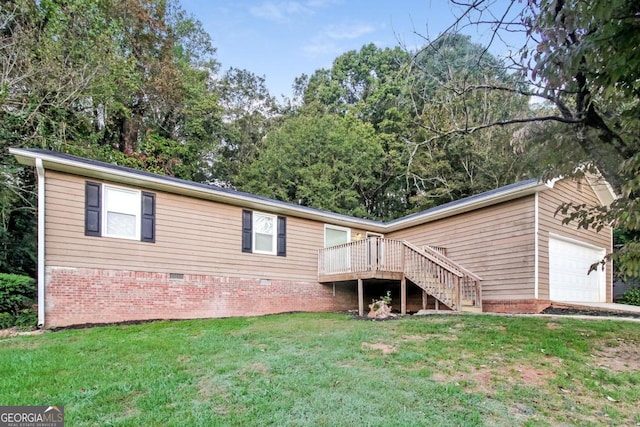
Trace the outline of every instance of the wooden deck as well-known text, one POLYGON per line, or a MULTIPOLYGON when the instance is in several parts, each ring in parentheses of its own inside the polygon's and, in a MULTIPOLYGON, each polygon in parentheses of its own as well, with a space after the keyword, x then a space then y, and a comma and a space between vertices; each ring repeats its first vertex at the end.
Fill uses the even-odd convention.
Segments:
POLYGON ((358 280, 359 312, 363 315, 363 281, 369 279, 378 279, 399 280, 401 284, 401 313, 406 313, 406 280, 409 280, 418 286, 427 294, 432 296, 452 309, 462 311, 482 311, 481 278, 459 265, 435 249, 427 247, 419 248, 407 242, 376 237, 371 237, 363 240, 321 249, 318 255, 318 282, 326 283, 358 280))

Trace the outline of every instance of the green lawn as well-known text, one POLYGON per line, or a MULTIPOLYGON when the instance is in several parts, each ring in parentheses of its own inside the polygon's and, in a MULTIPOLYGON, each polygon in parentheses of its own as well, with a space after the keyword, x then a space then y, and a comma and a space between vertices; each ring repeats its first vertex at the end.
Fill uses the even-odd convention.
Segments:
POLYGON ((383 322, 357 321, 344 314, 291 314, 260 317, 150 323, 137 325, 100 327, 0 339, 0 405, 64 405, 67 425, 169 426, 264 425, 282 426, 451 425, 637 425, 640 421, 640 323, 462 315, 415 317, 383 322))

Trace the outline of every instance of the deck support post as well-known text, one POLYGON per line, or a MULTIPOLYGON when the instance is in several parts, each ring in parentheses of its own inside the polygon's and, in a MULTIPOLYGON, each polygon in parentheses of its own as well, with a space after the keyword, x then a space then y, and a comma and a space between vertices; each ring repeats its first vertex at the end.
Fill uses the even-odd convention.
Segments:
POLYGON ((428 295, 426 291, 423 290, 422 293, 422 309, 426 311, 428 299, 428 295))
POLYGON ((439 309, 439 301, 436 297, 435 302, 435 310, 438 311, 439 309))
POLYGON ((363 285, 363 279, 359 278, 357 283, 358 289, 358 312, 360 317, 364 316, 364 306, 363 285))
POLYGON ((406 302, 407 298, 406 289, 406 279, 404 275, 403 274, 401 281, 401 314, 404 315, 406 314, 406 302))

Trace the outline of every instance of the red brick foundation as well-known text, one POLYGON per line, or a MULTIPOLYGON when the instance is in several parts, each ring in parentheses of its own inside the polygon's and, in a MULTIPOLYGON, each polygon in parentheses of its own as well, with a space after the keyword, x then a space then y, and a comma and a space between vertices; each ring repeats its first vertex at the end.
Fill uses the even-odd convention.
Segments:
POLYGON ((299 282, 284 280, 265 280, 251 278, 218 277, 202 275, 186 275, 179 279, 171 279, 168 273, 161 273, 48 267, 47 272, 45 298, 45 324, 47 328, 89 323, 110 323, 134 320, 206 318, 257 315, 296 311, 330 312, 358 308, 357 295, 353 286, 340 284, 334 287, 313 282, 299 282))
POLYGON ((530 299, 523 299, 519 300, 483 300, 483 312, 506 313, 539 313, 551 305, 550 300, 530 299))

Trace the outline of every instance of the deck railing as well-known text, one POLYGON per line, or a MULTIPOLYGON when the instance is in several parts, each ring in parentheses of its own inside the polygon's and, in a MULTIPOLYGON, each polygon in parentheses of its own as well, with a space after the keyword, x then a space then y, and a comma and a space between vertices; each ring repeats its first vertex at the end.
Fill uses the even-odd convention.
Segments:
POLYGON ((371 237, 366 239, 321 249, 318 258, 318 276, 345 275, 363 273, 390 272, 403 273, 405 277, 453 309, 457 309, 462 305, 481 307, 482 296, 481 292, 480 277, 467 270, 433 248, 427 247, 419 248, 407 242, 377 237, 371 237))
POLYGON ((372 271, 403 272, 403 242, 383 238, 373 237, 365 239, 322 249, 319 252, 318 271, 320 276, 327 275, 368 272, 372 271))

